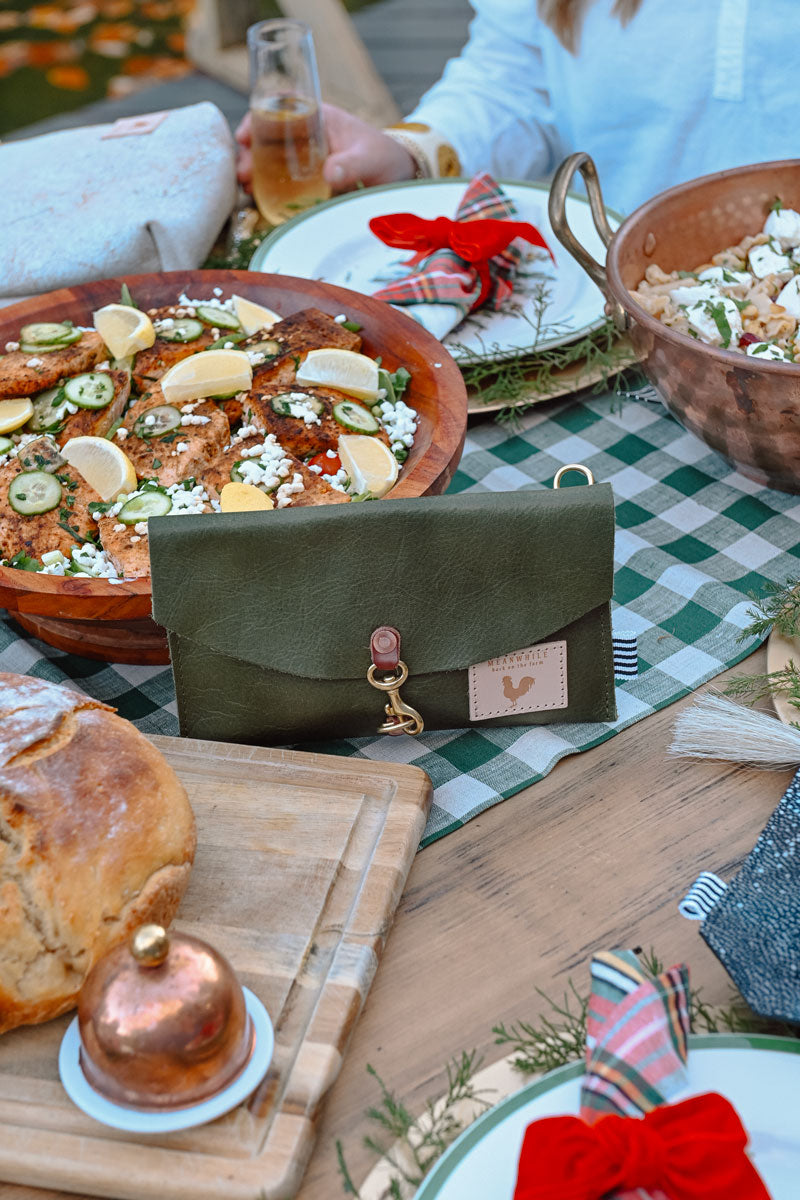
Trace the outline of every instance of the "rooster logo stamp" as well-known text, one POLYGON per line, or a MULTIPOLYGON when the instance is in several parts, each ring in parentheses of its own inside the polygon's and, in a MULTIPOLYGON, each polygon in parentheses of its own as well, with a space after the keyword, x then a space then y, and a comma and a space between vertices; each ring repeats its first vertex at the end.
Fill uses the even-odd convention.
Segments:
POLYGON ((537 644, 537 645, 505 654, 470 667, 468 673, 470 720, 479 720, 566 708, 568 703, 567 688, 567 663, 566 640, 537 644))

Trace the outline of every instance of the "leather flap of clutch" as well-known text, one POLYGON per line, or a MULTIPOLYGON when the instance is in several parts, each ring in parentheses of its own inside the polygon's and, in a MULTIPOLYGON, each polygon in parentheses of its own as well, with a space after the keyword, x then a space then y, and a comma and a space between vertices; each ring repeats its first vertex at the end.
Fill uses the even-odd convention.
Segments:
POLYGON ((321 680, 363 679, 369 660, 370 637, 377 626, 390 625, 402 632, 403 656, 417 673, 465 670, 474 664, 533 645, 609 601, 613 590, 614 501, 611 485, 460 495, 198 517, 162 517, 149 523, 154 618, 170 632, 221 653, 286 674, 321 680))

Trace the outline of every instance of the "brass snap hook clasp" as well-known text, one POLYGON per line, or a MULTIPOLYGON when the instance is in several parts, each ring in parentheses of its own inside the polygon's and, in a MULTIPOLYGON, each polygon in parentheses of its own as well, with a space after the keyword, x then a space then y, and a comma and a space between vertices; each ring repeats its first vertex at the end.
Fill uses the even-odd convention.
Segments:
POLYGON ((383 708, 387 718, 378 728, 377 733, 393 735, 407 733, 413 736, 421 732, 424 727, 423 719, 415 709, 403 701, 398 691, 408 678, 408 668, 400 658, 400 635, 396 629, 386 626, 375 630, 372 636, 370 647, 373 660, 367 672, 367 679, 371 686, 385 693, 387 701, 383 708), (385 672, 382 679, 377 677, 377 671, 385 672))

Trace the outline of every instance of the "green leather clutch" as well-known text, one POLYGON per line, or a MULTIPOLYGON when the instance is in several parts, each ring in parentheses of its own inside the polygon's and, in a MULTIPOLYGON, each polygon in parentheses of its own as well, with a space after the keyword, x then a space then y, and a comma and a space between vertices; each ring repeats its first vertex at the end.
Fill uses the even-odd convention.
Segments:
POLYGON ((419 712, 427 729, 613 720, 616 716, 609 603, 613 587, 614 505, 610 484, 561 489, 461 495, 209 516, 162 517, 149 523, 154 619, 168 630, 182 735, 268 745, 375 734, 384 717, 385 696, 368 683, 371 634, 382 625, 399 630, 408 677, 400 698, 419 712))

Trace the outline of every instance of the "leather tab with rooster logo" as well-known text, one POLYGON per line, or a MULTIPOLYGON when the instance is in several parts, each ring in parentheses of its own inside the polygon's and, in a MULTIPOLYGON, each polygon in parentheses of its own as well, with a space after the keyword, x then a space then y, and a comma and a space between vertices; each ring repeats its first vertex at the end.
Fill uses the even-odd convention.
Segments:
POLYGON ((470 719, 475 721, 568 707, 566 641, 561 640, 537 645, 494 658, 469 668, 469 691, 470 719))

